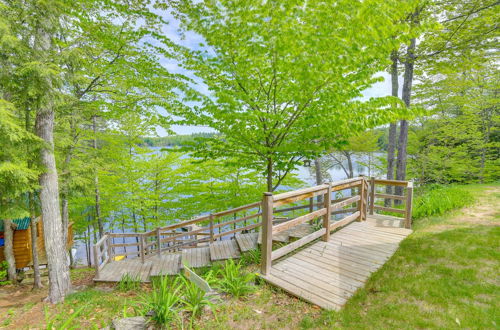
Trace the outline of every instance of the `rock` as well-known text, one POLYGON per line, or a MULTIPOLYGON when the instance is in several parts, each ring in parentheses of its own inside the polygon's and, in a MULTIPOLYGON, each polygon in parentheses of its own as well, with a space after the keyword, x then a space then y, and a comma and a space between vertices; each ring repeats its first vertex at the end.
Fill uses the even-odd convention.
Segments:
POLYGON ((148 329, 147 321, 145 317, 140 316, 138 317, 133 317, 118 319, 113 320, 112 324, 112 328, 116 330, 144 330, 148 329))

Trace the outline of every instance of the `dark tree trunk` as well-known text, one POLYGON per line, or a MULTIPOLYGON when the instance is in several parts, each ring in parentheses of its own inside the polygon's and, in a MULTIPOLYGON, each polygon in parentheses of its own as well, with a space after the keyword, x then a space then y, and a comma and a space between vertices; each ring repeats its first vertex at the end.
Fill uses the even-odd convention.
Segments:
POLYGON ((354 177, 354 173, 353 166, 352 156, 350 152, 346 152, 345 154, 347 159, 348 169, 348 178, 352 178, 354 177))
POLYGON ((38 289, 43 287, 41 280, 39 265, 38 247, 38 243, 37 220, 35 213, 35 206, 33 194, 29 192, 28 197, 31 222, 30 220, 31 236, 31 241, 32 257, 34 276, 34 282, 33 289, 38 289))
POLYGON ((7 272, 9 282, 10 280, 14 284, 16 284, 17 279, 15 258, 13 248, 13 240, 15 225, 11 220, 5 218, 4 223, 4 251, 5 259, 8 265, 7 272))
MULTIPOLYGON (((101 215, 100 200, 100 196, 99 181, 97 168, 95 168, 94 180, 95 186, 95 205, 96 217, 98 224, 99 238, 103 237, 104 233, 103 223, 102 220, 101 215)), ((97 153, 97 139, 96 135, 97 129, 97 120, 96 115, 92 116, 93 132, 94 133, 93 144, 94 152, 97 153)))
POLYGON ((267 190, 268 192, 272 192, 273 190, 273 165, 272 158, 268 158, 267 161, 267 171, 266 176, 267 190))
MULTIPOLYGON (((316 184, 319 185, 323 184, 323 178, 321 168, 320 158, 317 158, 314 160, 315 170, 316 184)), ((317 198, 317 202, 320 203, 321 203, 323 199, 321 198, 323 197, 322 195, 318 195, 317 198)))
MULTIPOLYGON (((397 128, 397 124, 396 122, 390 123, 389 130, 388 144, 387 153, 387 179, 391 180, 394 179, 395 152, 396 146, 397 128)), ((391 72, 392 96, 398 97, 399 84, 398 79, 398 58, 397 51, 393 51, 391 54, 392 65, 391 66, 391 72)), ((392 194, 392 186, 388 185, 386 187, 386 194, 392 194)), ((385 206, 390 207, 392 203, 392 199, 385 199, 385 206)))
POLYGON ((66 243, 63 239, 63 234, 62 221, 60 209, 58 177, 54 152, 53 132, 54 126, 54 113, 51 105, 46 105, 38 109, 36 117, 36 133, 45 143, 45 147, 41 149, 41 162, 44 168, 44 172, 39 177, 42 220, 44 224, 44 236, 47 259, 49 274, 49 294, 47 300, 52 303, 57 303, 63 301, 65 296, 69 291, 71 286, 66 248, 66 243))
MULTIPOLYGON (((408 47, 404 67, 405 68, 402 95, 403 102, 405 103, 406 107, 410 107, 411 101, 411 93, 413 77, 415 54, 414 53, 416 45, 416 39, 412 38, 408 47)), ((398 143, 398 153, 396 173, 396 180, 406 180, 407 151, 408 129, 408 124, 407 120, 400 120, 400 131, 398 143)), ((398 186, 396 189, 396 195, 403 195, 403 187, 398 186)), ((402 201, 396 201, 398 205, 402 201)))

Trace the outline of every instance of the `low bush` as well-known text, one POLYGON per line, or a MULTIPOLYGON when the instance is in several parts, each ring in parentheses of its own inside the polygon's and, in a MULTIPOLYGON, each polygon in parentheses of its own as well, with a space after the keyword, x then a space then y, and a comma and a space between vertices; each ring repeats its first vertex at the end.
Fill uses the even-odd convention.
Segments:
POLYGON ((460 208, 472 204, 474 201, 474 197, 472 193, 465 189, 457 186, 448 186, 434 185, 425 188, 415 199, 414 197, 412 217, 415 219, 436 215, 442 215, 446 212, 451 210, 460 208))
POLYGON ((225 263, 224 267, 218 272, 221 278, 218 283, 218 286, 220 290, 233 296, 238 298, 251 292, 254 290, 254 286, 252 282, 255 280, 255 275, 251 273, 245 273, 241 270, 242 264, 240 263, 235 263, 233 259, 228 259, 225 263))

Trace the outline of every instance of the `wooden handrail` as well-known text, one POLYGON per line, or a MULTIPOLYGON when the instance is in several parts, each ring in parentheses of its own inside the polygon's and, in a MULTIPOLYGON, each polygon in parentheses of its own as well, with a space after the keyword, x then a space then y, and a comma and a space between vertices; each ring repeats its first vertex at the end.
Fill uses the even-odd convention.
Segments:
POLYGON ((371 177, 370 182, 371 182, 370 189, 370 199, 369 204, 370 214, 374 215, 374 210, 378 210, 386 212, 392 212, 396 213, 403 214, 404 227, 409 229, 411 226, 412 200, 413 196, 413 182, 409 181, 396 180, 378 179, 371 177), (391 199, 404 201, 406 202, 405 209, 399 209, 375 205, 375 199, 378 198, 391 199), (406 193, 402 195, 395 195, 380 193, 376 193, 376 185, 382 185, 399 186, 405 188, 406 193))

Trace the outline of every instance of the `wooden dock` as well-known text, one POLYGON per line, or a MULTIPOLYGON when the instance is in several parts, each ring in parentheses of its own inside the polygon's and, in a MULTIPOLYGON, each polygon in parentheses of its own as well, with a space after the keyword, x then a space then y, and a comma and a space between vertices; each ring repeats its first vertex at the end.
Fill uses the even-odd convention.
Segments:
POLYGON ((94 257, 96 269, 95 281, 118 282, 127 274, 142 282, 149 282, 153 277, 178 274, 185 264, 193 268, 206 267, 221 261, 240 258, 243 253, 260 248, 261 252, 261 277, 268 282, 296 296, 326 309, 338 310, 362 286, 372 273, 379 269, 395 252, 403 239, 411 233, 412 183, 404 181, 368 179, 364 176, 275 195, 266 192, 262 201, 163 227, 144 233, 107 233, 94 246, 94 257), (386 185, 403 187, 404 195, 386 194, 386 185), (375 202, 376 199, 400 201, 401 207, 391 207, 389 203, 375 202), (333 193, 346 191, 346 196, 332 201, 333 193), (403 217, 397 217, 389 214, 399 214, 403 217))
POLYGON ((319 241, 273 264, 269 274, 260 276, 266 281, 302 299, 326 309, 339 310, 358 288, 362 287, 370 275, 381 267, 396 251, 401 240, 411 233, 409 229, 389 227, 376 227, 377 219, 368 217, 368 221, 362 222, 355 222, 332 234, 327 242, 319 241))

